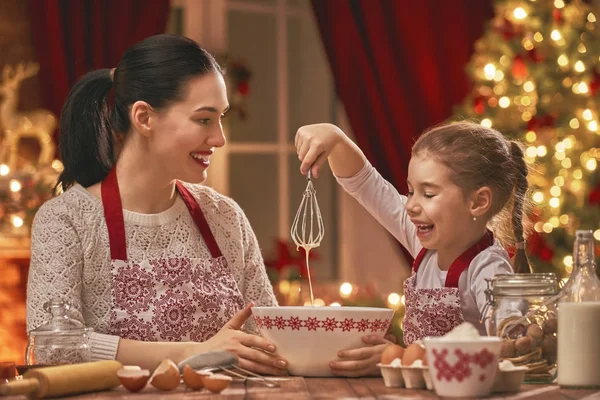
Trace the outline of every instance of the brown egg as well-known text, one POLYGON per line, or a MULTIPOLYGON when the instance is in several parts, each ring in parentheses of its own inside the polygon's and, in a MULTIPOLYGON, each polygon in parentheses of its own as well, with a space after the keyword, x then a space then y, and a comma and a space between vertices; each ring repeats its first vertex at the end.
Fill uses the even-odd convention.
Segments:
POLYGON ((166 391, 173 390, 180 384, 181 379, 177 365, 172 361, 168 359, 164 359, 161 363, 156 369, 153 374, 150 380, 150 384, 156 388, 162 390, 166 391))
POLYGON ((202 377, 203 382, 204 386, 210 391, 214 393, 219 393, 229 386, 230 382, 232 381, 232 377, 222 374, 213 374, 207 375, 202 377))
POLYGON ((414 361, 418 360, 422 360, 425 353, 425 348, 421 345, 417 343, 413 343, 407 347, 404 353, 402 360, 402 366, 408 366, 412 365, 414 361))
POLYGON ((206 371, 196 371, 186 364, 183 370, 183 380, 186 385, 191 389, 196 390, 202 389, 204 386, 203 381, 203 377, 210 375, 212 375, 212 372, 206 371))
POLYGON ((381 365, 389 365, 394 359, 398 358, 402 360, 404 353, 405 349, 401 346, 394 344, 389 344, 384 350, 381 357, 381 365))
POLYGON ((139 367, 125 366, 123 368, 117 371, 117 375, 122 385, 128 390, 132 392, 137 392, 143 389, 146 385, 150 377, 150 373, 149 370, 143 370, 139 367))

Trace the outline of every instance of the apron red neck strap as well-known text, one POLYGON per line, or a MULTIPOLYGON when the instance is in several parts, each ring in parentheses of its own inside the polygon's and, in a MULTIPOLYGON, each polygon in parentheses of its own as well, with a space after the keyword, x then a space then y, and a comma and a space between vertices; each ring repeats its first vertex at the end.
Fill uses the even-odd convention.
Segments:
POLYGON ((122 205, 116 172, 116 167, 112 167, 107 176, 101 183, 101 195, 104 211, 105 220, 107 225, 110 247, 111 259, 127 260, 127 255, 125 233, 123 212, 122 205))
MULTIPOLYGON (((458 288, 458 282, 462 273, 469 268, 471 262, 481 252, 494 243, 494 235, 490 230, 486 230, 485 234, 473 245, 459 256, 458 258, 454 260, 449 269, 446 277, 445 286, 446 287, 458 288)), ((418 254, 413 263, 413 270, 416 274, 428 249, 423 248, 418 254)))
MULTIPOLYGON (((127 261, 127 255, 126 238, 122 205, 116 172, 116 167, 113 167, 105 179, 101 182, 101 195, 108 232, 110 248, 111 259, 127 261)), ((213 235, 206 219, 198 203, 190 192, 184 185, 177 181, 176 184, 177 189, 188 209, 206 244, 213 258, 221 257, 222 253, 213 235)))
POLYGON ((198 228, 213 258, 217 258, 223 255, 219 247, 207 221, 197 201, 184 185, 177 180, 176 185, 178 190, 198 228))

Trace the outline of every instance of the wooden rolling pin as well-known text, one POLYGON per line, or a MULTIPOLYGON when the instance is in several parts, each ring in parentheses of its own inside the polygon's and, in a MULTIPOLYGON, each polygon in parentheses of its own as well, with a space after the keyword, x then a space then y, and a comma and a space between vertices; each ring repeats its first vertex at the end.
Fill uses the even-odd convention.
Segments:
POLYGON ((30 369, 23 375, 23 379, 10 382, 0 385, 0 395, 8 396, 25 394, 32 398, 56 397, 111 389, 121 385, 116 372, 123 366, 120 362, 112 360, 103 361, 30 369))

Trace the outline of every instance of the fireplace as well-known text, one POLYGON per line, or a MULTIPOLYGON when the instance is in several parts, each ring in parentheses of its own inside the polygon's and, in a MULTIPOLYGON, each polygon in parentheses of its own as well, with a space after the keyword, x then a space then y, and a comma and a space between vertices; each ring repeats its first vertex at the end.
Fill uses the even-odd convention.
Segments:
POLYGON ((25 351, 27 343, 26 326, 26 290, 29 261, 29 241, 16 241, 0 238, 0 361, 12 361, 18 364, 23 364, 25 351))

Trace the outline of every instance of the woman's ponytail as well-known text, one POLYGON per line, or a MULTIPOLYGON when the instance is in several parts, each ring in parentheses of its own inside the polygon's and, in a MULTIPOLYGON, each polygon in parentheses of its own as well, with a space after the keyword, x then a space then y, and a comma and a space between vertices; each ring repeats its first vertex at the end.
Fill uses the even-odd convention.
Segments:
POLYGON ((61 112, 59 149, 64 169, 59 177, 55 190, 60 191, 65 191, 76 183, 86 187, 103 180, 114 164, 114 142, 110 119, 110 107, 108 99, 108 93, 112 87, 111 69, 99 69, 84 75, 73 87, 61 112))

